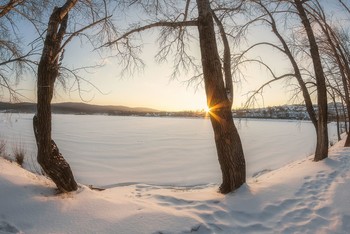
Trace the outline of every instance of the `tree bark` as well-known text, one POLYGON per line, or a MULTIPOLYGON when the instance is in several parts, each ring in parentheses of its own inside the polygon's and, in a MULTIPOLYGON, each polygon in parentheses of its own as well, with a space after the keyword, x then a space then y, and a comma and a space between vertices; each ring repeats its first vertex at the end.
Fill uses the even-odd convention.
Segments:
MULTIPOLYGON (((328 24, 324 15, 325 14, 319 14, 319 18, 315 17, 316 20, 320 26, 326 37, 331 50, 337 63, 342 80, 343 87, 344 93, 344 100, 346 104, 348 116, 350 116, 350 105, 349 86, 348 84, 350 76, 350 68, 346 57, 341 46, 340 47, 341 41, 340 42, 339 37, 329 24, 328 24)), ((348 135, 345 142, 344 147, 350 147, 350 135, 348 135)))
POLYGON ((12 10, 18 5, 24 2, 22 1, 24 0, 10 0, 7 4, 3 5, 0 5, 0 18, 1 18, 6 15, 6 14, 12 10))
POLYGON ((231 65, 231 55, 229 43, 222 23, 218 17, 216 16, 214 11, 212 11, 213 18, 219 28, 219 29, 224 47, 223 62, 223 67, 225 84, 226 94, 231 103, 231 107, 232 106, 233 100, 233 86, 232 82, 231 65))
POLYGON ((341 139, 340 133, 341 135, 340 128, 340 115, 338 110, 337 101, 336 103, 336 98, 334 90, 332 90, 332 92, 330 96, 331 96, 335 110, 336 114, 336 118, 337 130, 337 137, 339 142, 341 139))
POLYGON ((329 142, 328 137, 327 119, 328 117, 327 94, 325 78, 322 65, 318 48, 316 40, 309 20, 307 16, 303 5, 303 1, 299 0, 294 0, 295 5, 299 14, 299 16, 305 29, 309 41, 310 47, 310 52, 312 59, 314 68, 317 87, 318 114, 318 125, 316 149, 314 160, 317 161, 323 160, 323 159, 328 157, 328 146, 329 142))
MULTIPOLYGON (((350 70, 349 64, 346 56, 340 45, 341 42, 338 42, 337 46, 341 59, 343 62, 344 63, 340 62, 340 69, 344 67, 344 71, 340 74, 342 74, 342 79, 344 92, 345 96, 344 100, 347 108, 346 109, 347 111, 348 121, 350 124, 350 96, 349 92, 350 70)), ((348 134, 345 142, 344 147, 350 147, 350 135, 348 134)), ((347 125, 347 121, 345 116, 345 122, 347 125)))
POLYGON ((315 128, 316 134, 318 130, 318 125, 315 111, 312 103, 311 98, 306 85, 303 79, 298 65, 287 43, 283 37, 280 33, 278 29, 274 18, 271 12, 264 6, 262 2, 257 3, 262 7, 269 16, 271 21, 270 23, 271 25, 272 31, 277 37, 283 46, 284 52, 292 64, 295 75, 295 79, 296 78, 302 92, 303 97, 305 102, 305 106, 311 120, 315 128))
POLYGON ((222 174, 222 183, 220 187, 220 192, 225 194, 233 191, 246 182, 246 169, 244 155, 241 141, 236 128, 234 124, 231 109, 231 103, 226 94, 226 89, 224 83, 224 79, 221 68, 222 68, 216 42, 213 18, 209 0, 197 0, 198 14, 198 28, 202 61, 203 73, 207 100, 207 104, 210 109, 210 118, 214 133, 217 152, 222 174))
POLYGON ((349 117, 347 114, 346 108, 347 109, 346 105, 344 105, 344 101, 343 98, 341 103, 342 105, 342 111, 344 118, 344 129, 347 134, 349 134, 348 123, 350 121, 346 121, 350 118, 349 117))
POLYGON ((57 146, 51 138, 51 127, 52 123, 51 108, 51 102, 53 95, 55 81, 58 75, 59 66, 58 61, 58 55, 60 51, 60 47, 66 30, 68 18, 68 14, 65 14, 62 18, 62 8, 57 8, 56 6, 50 18, 43 50, 40 62, 38 68, 37 91, 37 112, 33 119, 34 132, 38 149, 37 159, 44 171, 53 181, 57 186, 60 191, 65 192, 73 191, 77 189, 77 185, 69 165, 65 160, 59 151, 57 146))

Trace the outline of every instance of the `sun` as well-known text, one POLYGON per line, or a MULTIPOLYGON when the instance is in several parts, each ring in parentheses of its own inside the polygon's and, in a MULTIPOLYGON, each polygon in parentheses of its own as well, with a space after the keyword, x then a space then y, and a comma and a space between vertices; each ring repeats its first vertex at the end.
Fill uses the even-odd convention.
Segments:
POLYGON ((208 114, 210 113, 211 108, 207 106, 204 108, 205 113, 208 114))

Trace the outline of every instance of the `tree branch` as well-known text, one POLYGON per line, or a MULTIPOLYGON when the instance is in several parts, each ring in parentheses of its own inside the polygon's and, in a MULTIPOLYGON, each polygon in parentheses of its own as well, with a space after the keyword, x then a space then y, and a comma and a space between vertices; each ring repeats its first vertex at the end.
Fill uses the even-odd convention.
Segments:
POLYGON ((108 47, 116 43, 121 40, 126 38, 132 34, 141 32, 152 28, 159 27, 165 27, 174 28, 188 26, 197 26, 197 21, 196 21, 192 21, 171 22, 163 21, 153 23, 148 25, 142 26, 131 30, 127 32, 115 40, 108 42, 100 46, 99 48, 104 47, 108 47))
POLYGON ((13 9, 18 5, 19 5, 25 1, 23 0, 10 0, 7 4, 0 6, 0 18, 7 14, 9 12, 13 9))

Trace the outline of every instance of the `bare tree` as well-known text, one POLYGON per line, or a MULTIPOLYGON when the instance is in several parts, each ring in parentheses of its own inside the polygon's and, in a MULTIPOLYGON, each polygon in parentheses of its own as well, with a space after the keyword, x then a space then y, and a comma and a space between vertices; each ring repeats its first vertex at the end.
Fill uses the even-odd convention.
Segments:
MULTIPOLYGON (((314 10, 312 13, 315 15, 315 20, 318 24, 324 34, 326 43, 323 43, 323 46, 321 48, 327 56, 333 58, 334 62, 338 67, 339 74, 341 78, 343 90, 344 90, 344 100, 347 106, 348 116, 350 116, 350 102, 349 91, 350 69, 348 63, 340 44, 341 43, 338 39, 339 37, 335 34, 337 34, 333 27, 330 26, 327 21, 326 16, 320 4, 316 1, 318 5, 318 11, 314 10)), ((350 137, 348 136, 344 146, 349 148, 350 144, 350 137)), ((332 97, 332 98, 334 102, 334 97, 332 97)), ((333 73, 334 75, 334 70, 333 73)))
POLYGON ((62 41, 67 29, 68 17, 68 12, 74 7, 78 0, 67 1, 62 7, 55 7, 50 17, 41 59, 38 67, 37 94, 38 98, 37 103, 37 112, 33 119, 33 126, 38 149, 37 159, 44 171, 54 182, 60 191, 65 192, 73 191, 77 189, 77 185, 69 165, 59 151, 57 146, 51 137, 51 125, 52 120, 51 113, 51 102, 53 95, 55 81, 58 75, 59 67, 59 56, 62 41))
POLYGON ((248 27, 249 25, 260 21, 269 26, 278 39, 279 43, 273 42, 259 42, 251 46, 238 57, 241 60, 246 53, 258 46, 268 46, 285 55, 290 60, 294 74, 286 74, 279 76, 275 75, 270 66, 260 60, 252 59, 245 59, 236 65, 246 62, 256 62, 265 67, 272 74, 273 79, 267 82, 255 91, 248 101, 252 100, 256 94, 262 92, 263 88, 273 82, 290 77, 295 77, 298 84, 298 88, 295 95, 301 94, 305 103, 306 109, 313 124, 316 131, 317 143, 315 153, 314 160, 318 161, 327 156, 328 148, 327 117, 327 91, 325 81, 325 76, 322 69, 322 65, 315 37, 312 31, 305 11, 300 8, 300 4, 295 4, 295 1, 268 1, 254 0, 250 2, 258 6, 261 13, 258 15, 254 15, 252 20, 245 24, 243 27, 248 27), (286 29, 279 30, 276 18, 284 23, 279 22, 286 27, 293 27, 297 29, 298 25, 292 25, 288 19, 292 16, 301 17, 303 28, 308 30, 308 45, 303 45, 303 47, 297 49, 301 49, 303 54, 305 54, 312 59, 314 66, 318 68, 316 73, 317 77, 307 70, 299 65, 301 63, 298 59, 296 49, 297 41, 295 37, 291 37, 293 41, 287 41, 285 34, 286 29), (311 96, 315 89, 316 90, 318 99, 318 111, 315 111, 311 96), (311 50, 311 55, 303 48, 310 48, 311 41, 314 43, 311 50), (305 78, 306 76, 316 80, 316 82, 305 78), (317 52, 317 55, 312 54, 317 52), (306 71, 309 75, 305 74, 306 71))
MULTIPOLYGON (((242 59, 245 53, 258 46, 269 46, 278 51, 286 55, 291 63, 294 73, 289 75, 276 76, 270 67, 261 60, 253 59, 247 59, 238 63, 238 65, 245 62, 256 62, 265 67, 272 75, 274 79, 267 82, 254 92, 249 101, 257 94, 261 93, 264 87, 276 81, 292 76, 296 78, 299 88, 296 94, 302 94, 310 118, 316 129, 317 141, 316 150, 314 160, 319 161, 328 156, 328 140, 327 117, 328 115, 326 76, 323 70, 322 58, 320 54, 319 46, 321 46, 322 39, 318 38, 315 34, 314 29, 311 25, 316 20, 324 18, 322 14, 315 16, 315 12, 318 13, 321 6, 317 0, 313 1, 309 0, 304 1, 296 0, 274 1, 252 0, 248 4, 252 3, 258 5, 261 13, 258 15, 253 15, 253 19, 241 28, 246 28, 250 25, 260 21, 269 26, 278 39, 279 43, 271 42, 260 42, 251 46, 237 58, 242 59), (299 25, 289 18, 295 19, 295 15, 300 20, 304 32, 306 32, 306 41, 300 40, 304 38, 301 33, 299 39, 299 46, 295 35, 291 35, 292 41, 287 42, 285 34, 286 32, 286 27, 293 28, 293 34, 300 32, 299 25), (311 99, 313 93, 317 94, 317 110, 314 109, 311 99), (299 65, 311 60, 314 72, 307 67, 299 65), (285 27, 282 32, 278 28, 285 27), (278 25, 276 20, 280 20, 278 25)), ((331 30, 326 28, 325 34, 330 34, 331 30)), ((325 30, 324 23, 319 23, 325 30)), ((338 50, 335 45, 333 50, 338 50)))
MULTIPOLYGON (((216 43, 213 17, 213 13, 209 1, 197 0, 198 14, 198 28, 202 61, 203 74, 208 106, 211 110, 211 120, 214 132, 217 151, 222 173, 223 182, 219 189, 223 193, 228 193, 238 188, 244 183, 246 178, 245 165, 245 161, 242 147, 239 135, 234 124, 231 110, 232 106, 231 93, 227 94, 226 88, 232 86, 232 80, 226 79, 229 84, 225 85, 221 67, 221 63, 216 43)), ((230 53, 226 46, 226 53, 230 53)), ((229 72, 225 70, 226 74, 229 72)), ((222 31, 224 29, 220 27, 222 31)))
MULTIPOLYGON (((119 36, 117 39, 108 42, 103 46, 108 47, 114 46, 117 49, 126 48, 126 53, 121 52, 122 55, 128 54, 129 61, 140 62, 132 51, 135 47, 130 44, 132 40, 130 37, 137 33, 154 28, 161 28, 160 41, 161 49, 157 54, 158 60, 164 61, 171 52, 173 47, 175 47, 175 53, 174 57, 175 65, 174 73, 176 74, 180 68, 187 69, 191 67, 200 73, 193 59, 186 49, 188 45, 187 39, 195 37, 192 32, 190 37, 189 28, 194 28, 198 30, 201 55, 202 69, 202 74, 195 75, 194 79, 203 76, 207 100, 207 104, 210 109, 210 117, 213 128, 218 158, 222 173, 222 183, 220 187, 220 192, 225 194, 233 191, 245 183, 246 177, 246 169, 244 155, 240 138, 237 130, 234 124, 231 110, 233 93, 231 66, 231 55, 228 41, 226 35, 225 29, 221 21, 222 17, 217 15, 223 9, 237 9, 237 6, 223 7, 215 1, 211 2, 208 0, 199 0, 194 4, 187 0, 183 6, 176 1, 159 1, 155 0, 146 2, 138 1, 133 1, 134 5, 137 4, 143 8, 149 16, 154 15, 153 21, 143 26, 138 25, 119 36), (224 57, 220 58, 219 50, 217 44, 218 37, 223 41, 224 51, 224 57), (213 4, 217 7, 215 9, 211 8, 213 4), (218 27, 219 34, 215 33, 218 27), (181 5, 183 10, 178 10, 181 5)), ((128 61, 127 65, 131 65, 128 61)))
POLYGON ((11 0, 6 3, 0 5, 0 83, 0 91, 11 100, 17 100, 24 95, 16 90, 16 88, 22 76, 27 70, 32 71, 36 70, 36 61, 33 57, 39 55, 39 48, 33 45, 29 46, 25 45, 22 39, 23 35, 21 34, 20 27, 21 23, 25 22, 31 24, 35 30, 39 26, 42 13, 49 3, 47 1, 11 0))
MULTIPOLYGON (((106 11, 101 17, 96 9, 102 7, 94 5, 89 1, 68 0, 60 7, 55 7, 50 17, 48 24, 41 58, 38 66, 37 93, 37 112, 33 119, 34 131, 38 149, 37 159, 44 171, 54 182, 62 193, 77 190, 77 185, 70 167, 60 152, 56 144, 52 139, 51 134, 51 125, 52 121, 51 110, 51 102, 55 87, 55 83, 59 75, 61 65, 60 63, 63 57, 64 47, 75 37, 82 34, 85 30, 102 23, 106 24, 108 17, 106 11), (67 34, 68 20, 68 14, 80 3, 83 8, 85 7, 92 12, 91 18, 87 17, 90 21, 87 25, 78 29, 71 33, 67 34)), ((103 10, 107 9, 106 2, 102 1, 103 10)))
POLYGON ((343 0, 338 0, 340 3, 349 14, 350 14, 350 5, 349 7, 346 3, 345 4, 343 0))
POLYGON ((295 56, 292 51, 293 50, 283 34, 278 28, 278 24, 276 22, 274 14, 282 14, 283 10, 279 10, 278 8, 281 3, 279 2, 275 3, 270 1, 253 0, 252 2, 259 6, 263 14, 260 16, 256 16, 257 18, 247 23, 244 27, 246 27, 250 24, 255 23, 261 21, 269 26, 279 41, 281 45, 280 46, 275 43, 269 42, 259 42, 251 46, 239 55, 239 59, 242 59, 246 53, 258 46, 268 46, 287 56, 292 66, 294 73, 292 74, 286 74, 279 76, 275 75, 271 68, 267 64, 262 61, 258 60, 253 60, 249 59, 244 61, 239 62, 237 65, 239 65, 244 62, 256 62, 262 65, 268 69, 274 78, 273 80, 269 81, 263 85, 257 90, 253 93, 255 94, 250 97, 250 99, 261 90, 266 86, 276 81, 287 78, 294 77, 298 83, 299 87, 305 103, 306 109, 313 124, 317 133, 317 120, 316 115, 308 88, 306 83, 303 78, 301 69, 295 56), (272 3, 274 10, 269 10, 266 6, 272 3))
POLYGON ((317 92, 318 114, 318 126, 316 152, 314 158, 315 161, 319 161, 323 159, 328 157, 328 146, 329 142, 328 138, 327 117, 328 119, 327 96, 326 80, 323 69, 320 55, 316 39, 306 11, 305 10, 304 5, 305 1, 298 0, 294 0, 294 5, 299 14, 300 19, 305 29, 309 42, 311 58, 312 58, 315 75, 316 82, 317 86, 317 92))
MULTIPOLYGON (((343 97, 347 107, 348 116, 350 116, 350 101, 349 90, 350 72, 350 68, 346 54, 346 50, 344 50, 344 41, 342 42, 340 36, 338 32, 337 27, 331 25, 328 20, 325 12, 322 6, 318 0, 313 0, 314 7, 308 7, 308 11, 320 28, 323 33, 324 40, 320 39, 320 49, 324 56, 324 61, 327 57, 329 62, 333 62, 333 71, 330 70, 330 77, 334 77, 335 71, 338 71, 340 76, 344 93, 343 97)), ((350 138, 348 134, 344 147, 350 147, 350 138)), ((334 102, 334 94, 332 98, 334 102)))

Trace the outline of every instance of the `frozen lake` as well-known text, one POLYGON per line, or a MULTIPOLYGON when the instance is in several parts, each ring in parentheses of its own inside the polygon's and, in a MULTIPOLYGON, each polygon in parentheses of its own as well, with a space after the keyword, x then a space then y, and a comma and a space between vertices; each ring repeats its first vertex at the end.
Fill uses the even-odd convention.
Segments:
MULTIPOLYGON (((53 137, 63 155, 71 165, 74 175, 79 183, 110 187, 122 184, 144 183, 146 184, 187 186, 214 183, 220 183, 221 178, 210 119, 174 118, 138 117, 105 116, 99 115, 92 116, 86 115, 53 115, 53 137)), ((311 122, 279 120, 243 120, 234 120, 241 136, 246 159, 248 178, 261 171, 276 169, 288 163, 312 155, 315 147, 315 132, 311 122)), ((20 143, 25 149, 26 155, 25 167, 33 169, 32 162, 36 156, 36 147, 32 127, 32 114, 2 114, 0 116, 0 137, 7 142, 7 152, 11 154, 13 146, 20 143)), ((335 123, 329 124, 330 136, 332 140, 336 139, 335 123)))

